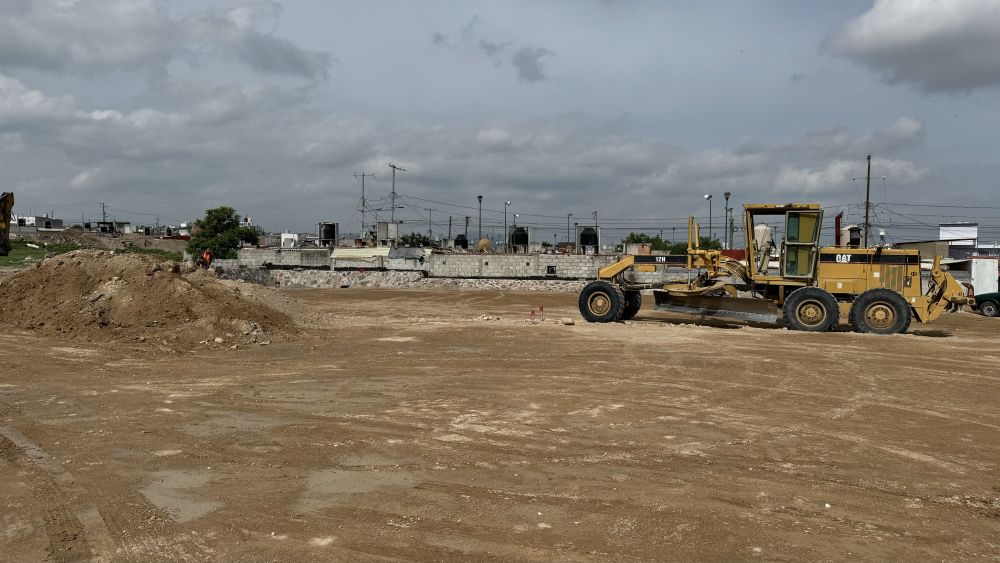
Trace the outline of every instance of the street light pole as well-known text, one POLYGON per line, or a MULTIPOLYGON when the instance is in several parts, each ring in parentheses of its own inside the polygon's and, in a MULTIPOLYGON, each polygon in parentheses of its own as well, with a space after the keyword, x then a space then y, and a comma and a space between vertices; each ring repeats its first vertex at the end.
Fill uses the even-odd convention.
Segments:
POLYGON ((597 217, 598 213, 596 210, 593 212, 594 222, 595 228, 597 228, 598 234, 598 241, 597 254, 600 255, 601 246, 601 242, 600 229, 598 226, 598 219, 597 217))
POLYGON ((712 194, 707 194, 703 197, 709 202, 709 230, 710 228, 709 235, 709 243, 713 239, 712 224, 712 194))
MULTIPOLYGON (((510 233, 508 232, 507 221, 507 211, 512 202, 510 201, 505 201, 504 220, 504 230, 505 240, 504 249, 504 253, 508 253, 510 238, 510 233)), ((516 226, 516 219, 515 224, 516 226)))
POLYGON ((731 230, 729 227, 730 220, 729 219, 731 210, 728 203, 731 196, 731 192, 727 191, 724 193, 725 201, 725 210, 724 227, 725 231, 724 238, 724 248, 728 250, 731 248, 730 239, 730 234, 731 230))
POLYGON ((571 239, 570 224, 570 220, 572 216, 572 213, 568 213, 567 216, 567 239, 566 237, 567 244, 571 239))
POLYGON ((479 237, 477 241, 481 241, 483 237, 482 228, 482 206, 483 196, 478 194, 477 198, 479 205, 479 237))

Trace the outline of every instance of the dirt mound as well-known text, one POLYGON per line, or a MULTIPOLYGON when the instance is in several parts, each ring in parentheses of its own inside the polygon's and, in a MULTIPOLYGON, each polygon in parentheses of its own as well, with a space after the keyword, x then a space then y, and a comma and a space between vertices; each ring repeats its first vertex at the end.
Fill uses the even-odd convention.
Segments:
POLYGON ((0 281, 0 320, 7 325, 78 339, 101 341, 150 341, 175 345, 188 345, 206 342, 214 346, 257 343, 286 338, 299 331, 287 314, 272 307, 256 292, 245 292, 236 284, 222 282, 209 273, 172 262, 160 262, 150 256, 93 250, 80 250, 51 258, 0 281))

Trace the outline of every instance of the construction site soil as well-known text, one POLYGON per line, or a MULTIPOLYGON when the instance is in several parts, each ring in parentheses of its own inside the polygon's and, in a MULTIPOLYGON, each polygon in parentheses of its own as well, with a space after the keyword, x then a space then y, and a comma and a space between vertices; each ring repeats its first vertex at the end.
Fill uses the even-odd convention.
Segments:
MULTIPOLYGON (((7 278, 0 291, 4 325, 0 341, 0 561, 596 561, 718 560, 903 561, 1000 559, 1000 349, 997 320, 959 312, 904 335, 816 334, 732 325, 703 326, 643 309, 634 322, 603 325, 581 323, 574 294, 364 289, 286 290, 251 288, 189 274, 155 274, 133 309, 106 308, 107 326, 95 321, 85 298, 114 280, 98 274, 71 284, 53 278, 75 258, 7 278), (288 337, 250 346, 177 337, 189 346, 173 345, 167 330, 183 331, 213 316, 252 321, 288 337), (183 283, 197 296, 180 316, 160 308, 186 294, 175 288, 183 283), (144 342, 122 336, 126 329, 149 330, 153 319, 160 329, 144 342), (85 321, 51 328, 58 316, 79 314, 85 321), (529 310, 544 305, 546 320, 529 322, 529 310), (269 302, 276 313, 250 317, 269 302), (22 315, 47 319, 44 326, 22 315)), ((148 275, 128 265, 117 272, 123 293, 148 275)))
POLYGON ((171 348, 186 347, 208 340, 247 344, 284 337, 296 332, 295 324, 288 315, 273 308, 264 298, 272 293, 252 285, 220 280, 207 271, 171 262, 159 262, 150 256, 94 250, 82 250, 63 254, 36 264, 0 281, 0 315, 5 325, 28 329, 40 334, 56 334, 76 340, 92 341, 149 340, 171 348))

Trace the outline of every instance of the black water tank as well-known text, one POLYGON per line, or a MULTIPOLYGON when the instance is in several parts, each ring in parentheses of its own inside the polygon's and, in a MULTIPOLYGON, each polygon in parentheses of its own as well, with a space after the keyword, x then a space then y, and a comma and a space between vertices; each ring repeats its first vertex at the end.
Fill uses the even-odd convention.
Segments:
POLYGON ((591 227, 585 227, 580 233, 579 239, 580 239, 579 246, 599 246, 599 237, 596 229, 591 227))
POLYGON ((457 248, 468 249, 469 245, 469 242, 465 234, 460 234, 455 237, 454 246, 457 248))
POLYGON ((529 238, 528 233, 526 228, 522 227, 514 227, 511 233, 511 246, 527 246, 529 243, 529 238))
POLYGON ((337 232, 337 225, 334 223, 319 223, 318 233, 317 233, 320 245, 329 245, 331 244, 336 245, 337 232))

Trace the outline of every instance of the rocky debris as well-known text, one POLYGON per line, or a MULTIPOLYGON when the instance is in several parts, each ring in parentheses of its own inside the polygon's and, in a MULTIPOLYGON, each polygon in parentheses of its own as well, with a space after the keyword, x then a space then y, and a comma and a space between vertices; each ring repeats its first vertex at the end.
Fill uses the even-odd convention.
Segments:
POLYGON ((575 325, 575 321, 569 317, 565 317, 560 320, 560 321, 562 325, 570 326, 575 325))
POLYGON ((300 330, 288 314, 271 306, 271 302, 289 302, 286 297, 265 296, 274 290, 257 287, 250 291, 241 291, 240 284, 219 280, 210 272, 174 262, 165 262, 147 255, 94 250, 80 250, 56 256, 0 280, 0 317, 9 325, 38 332, 85 340, 151 342, 177 347, 215 339, 217 334, 241 334, 247 343, 257 342, 265 333, 270 340, 294 335, 300 330))
POLYGON ((268 270, 242 268, 238 269, 226 269, 221 275, 226 278, 243 280, 261 285, 294 288, 349 288, 354 287, 396 289, 443 289, 578 293, 588 281, 582 280, 535 280, 476 278, 426 278, 421 272, 409 271, 346 271, 334 272, 322 270, 268 270))

